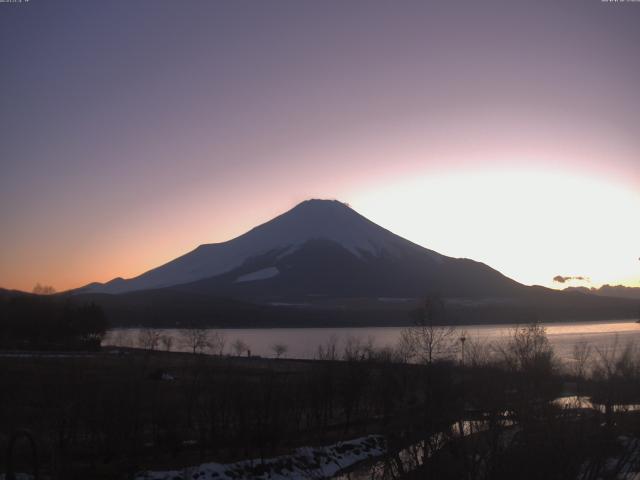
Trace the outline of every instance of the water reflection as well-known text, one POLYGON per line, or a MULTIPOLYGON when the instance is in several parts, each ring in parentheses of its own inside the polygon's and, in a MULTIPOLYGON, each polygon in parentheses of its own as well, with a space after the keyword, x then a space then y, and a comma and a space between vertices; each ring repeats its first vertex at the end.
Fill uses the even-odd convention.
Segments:
MULTIPOLYGON (((408 473, 417 469, 450 441, 487 431, 490 422, 482 420, 465 420, 451 425, 447 430, 435 433, 425 440, 409 444, 393 453, 389 453, 379 458, 360 463, 348 471, 332 477, 336 480, 380 480, 401 478, 408 473)), ((501 421, 501 427, 508 428, 512 423, 507 420, 501 421)))
MULTIPOLYGON (((489 430, 491 424, 486 420, 466 420, 452 424, 447 430, 435 434, 424 441, 416 442, 380 457, 359 463, 347 471, 332 478, 336 480, 382 480, 402 478, 408 473, 420 468, 428 459, 449 442, 461 438, 483 433, 489 430)), ((558 398, 550 403, 561 409, 573 410, 580 409, 596 411, 604 414, 606 409, 604 405, 592 402, 589 397, 572 395, 558 398)), ((508 445, 513 440, 519 429, 510 418, 512 412, 504 411, 493 427, 501 432, 500 441, 503 447, 508 445)), ((635 411, 640 411, 640 404, 618 404, 612 406, 612 413, 623 413, 635 411)))

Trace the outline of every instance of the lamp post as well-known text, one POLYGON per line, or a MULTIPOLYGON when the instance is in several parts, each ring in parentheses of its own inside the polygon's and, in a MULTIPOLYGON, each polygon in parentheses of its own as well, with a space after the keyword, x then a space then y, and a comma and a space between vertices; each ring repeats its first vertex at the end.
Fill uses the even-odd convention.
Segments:
POLYGON ((461 363, 464 368, 464 355, 465 351, 464 349, 466 338, 465 334, 463 333, 460 337, 459 339, 461 343, 461 363))

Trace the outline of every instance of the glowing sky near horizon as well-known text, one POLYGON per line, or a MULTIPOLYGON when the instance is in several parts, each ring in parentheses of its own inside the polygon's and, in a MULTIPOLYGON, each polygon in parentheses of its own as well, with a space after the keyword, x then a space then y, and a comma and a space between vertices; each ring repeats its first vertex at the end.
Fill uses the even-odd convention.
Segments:
POLYGON ((273 1, 140 0, 0 3, 0 287, 30 290, 37 281, 62 290, 119 276, 132 277, 203 244, 227 240, 309 198, 339 198, 381 226, 439 253, 481 260, 522 283, 562 287, 551 280, 555 275, 588 277, 594 287, 604 283, 640 286, 640 54, 640 4, 576 0, 515 2, 491 0, 484 2, 273 1))

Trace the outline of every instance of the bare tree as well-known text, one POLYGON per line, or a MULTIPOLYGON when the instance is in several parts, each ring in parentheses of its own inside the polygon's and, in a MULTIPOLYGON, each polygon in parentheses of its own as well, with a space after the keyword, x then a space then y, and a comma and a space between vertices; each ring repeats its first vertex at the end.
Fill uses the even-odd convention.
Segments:
POLYGON ((247 352, 249 347, 248 346, 245 342, 240 339, 236 339, 232 344, 231 346, 233 350, 236 354, 238 356, 240 356, 247 352))
POLYGON ((366 341, 363 346, 363 350, 364 358, 370 360, 374 359, 376 355, 375 338, 373 335, 368 335, 366 341))
POLYGON ((140 331, 138 337, 138 345, 144 349, 154 351, 158 347, 160 340, 161 335, 159 331, 155 329, 151 328, 147 328, 140 331))
POLYGON ((283 355, 288 351, 288 346, 285 344, 281 343, 277 343, 271 346, 271 348, 275 354, 277 359, 279 358, 283 355))
POLYGON ((581 341, 573 345, 572 364, 572 373, 579 379, 583 379, 587 376, 589 364, 592 356, 592 347, 587 341, 581 341))
POLYGON ((49 285, 42 285, 38 282, 34 287, 32 292, 35 294, 42 295, 51 295, 55 293, 56 293, 56 291, 54 287, 49 285))
POLYGON ((165 334, 166 335, 161 335, 160 340, 160 341, 164 348, 167 352, 171 351, 171 350, 173 343, 173 338, 171 335, 165 334))
POLYGON ((213 355, 223 356, 224 350, 226 343, 226 338, 224 334, 219 332, 210 332, 209 337, 208 346, 213 355))
POLYGON ((360 337, 349 335, 346 340, 343 355, 343 360, 351 361, 370 360, 374 358, 376 354, 375 345, 375 338, 370 335, 365 341, 360 337))
POLYGON ((408 329, 403 329, 400 333, 396 348, 395 348, 397 357, 401 363, 408 363, 415 358, 415 350, 413 336, 408 329))
POLYGON ((576 393, 578 404, 580 403, 583 391, 583 383, 589 373, 589 367, 592 357, 592 347, 587 341, 581 341, 573 345, 572 363, 570 367, 576 381, 576 393))
POLYGON ((364 358, 364 347, 361 338, 355 336, 349 335, 346 340, 343 355, 343 359, 347 361, 356 361, 360 360, 364 358))
POLYGON ((491 344, 477 337, 467 336, 464 347, 465 364, 474 367, 487 366, 492 360, 492 351, 491 344))
POLYGON ((553 367, 554 359, 554 351, 548 340, 545 327, 535 322, 528 325, 515 327, 511 332, 510 338, 505 345, 498 346, 498 350, 507 366, 513 370, 525 371, 535 369, 549 369, 553 367))
POLYGON ((324 345, 319 345, 317 351, 317 356, 318 360, 330 360, 332 361, 337 359, 337 351, 338 337, 334 334, 329 337, 324 345))
POLYGON ((207 329, 199 328, 188 328, 181 331, 182 343, 187 348, 194 354, 203 352, 210 345, 209 336, 209 332, 207 329))
POLYGON ((634 343, 630 342, 620 345, 618 336, 609 347, 595 348, 595 353, 591 375, 597 386, 593 391, 592 401, 603 404, 605 408, 606 421, 609 423, 613 421, 611 415, 615 409, 622 405, 631 403, 637 396, 636 390, 640 377, 640 351, 634 343))
POLYGON ((404 329, 401 333, 400 345, 404 350, 404 354, 409 359, 413 358, 422 363, 431 365, 435 359, 451 353, 453 347, 456 340, 455 335, 456 329, 451 326, 443 326, 438 324, 438 317, 444 307, 443 303, 438 297, 430 297, 425 302, 424 306, 418 313, 414 326, 404 329))

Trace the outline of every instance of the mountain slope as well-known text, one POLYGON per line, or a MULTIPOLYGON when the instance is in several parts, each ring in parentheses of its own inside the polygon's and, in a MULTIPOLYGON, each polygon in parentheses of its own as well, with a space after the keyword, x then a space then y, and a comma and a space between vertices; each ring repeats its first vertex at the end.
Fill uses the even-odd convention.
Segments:
POLYGON ((338 243, 325 239, 308 240, 290 253, 282 255, 268 254, 252 258, 236 269, 219 276, 173 287, 177 290, 224 295, 256 301, 318 301, 323 298, 418 298, 428 294, 469 297, 512 296, 524 288, 486 265, 466 259, 455 259, 441 256, 435 260, 430 252, 414 245, 392 253, 385 251, 376 254, 365 252, 358 257, 338 243))
POLYGON ((599 288, 591 287, 593 288, 581 287, 568 287, 564 289, 564 291, 571 292, 578 292, 592 295, 612 297, 621 298, 636 299, 640 300, 640 287, 628 287, 621 285, 612 286, 607 284, 602 286, 599 288))
MULTIPOLYGON (((223 243, 202 245, 187 254, 132 279, 126 280, 119 278, 105 284, 90 284, 84 288, 83 292, 119 293, 180 285, 218 276, 266 258, 276 261, 294 253, 310 242, 325 241, 337 245, 354 259, 390 257, 404 258, 418 251, 435 266, 443 262, 446 257, 412 243, 371 222, 341 202, 322 200, 310 200, 300 204, 284 214, 232 240, 223 243)), ((271 270, 274 277, 278 272, 271 270)))

